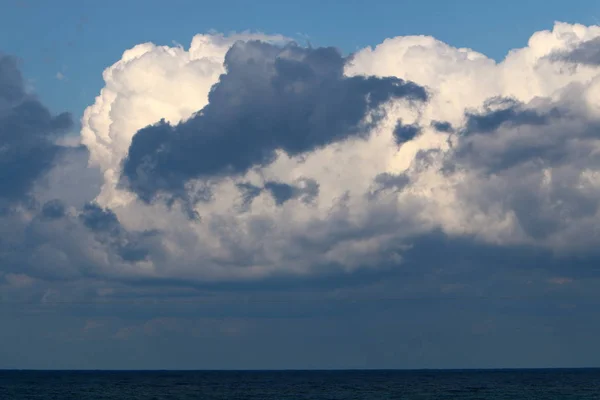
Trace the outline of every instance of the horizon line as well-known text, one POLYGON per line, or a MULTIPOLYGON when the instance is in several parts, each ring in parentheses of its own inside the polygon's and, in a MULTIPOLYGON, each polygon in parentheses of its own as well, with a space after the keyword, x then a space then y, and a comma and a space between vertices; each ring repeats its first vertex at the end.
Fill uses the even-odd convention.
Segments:
POLYGON ((474 367, 462 368, 290 368, 268 369, 259 368, 255 369, 97 369, 93 368, 69 369, 8 368, 0 368, 0 373, 5 372, 370 372, 423 372, 430 371, 437 372, 486 371, 530 371, 573 370, 600 370, 600 366, 590 366, 588 367, 490 367, 478 368, 474 367))

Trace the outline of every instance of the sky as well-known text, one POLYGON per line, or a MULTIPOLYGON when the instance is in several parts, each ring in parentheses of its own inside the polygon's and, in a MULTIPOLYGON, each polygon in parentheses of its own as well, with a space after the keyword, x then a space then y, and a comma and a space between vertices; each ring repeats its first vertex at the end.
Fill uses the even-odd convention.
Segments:
POLYGON ((2 0, 3 10, 0 21, 4 33, 0 38, 0 49, 20 58, 26 78, 53 111, 70 110, 78 118, 102 87, 102 71, 119 59, 123 51, 139 43, 150 42, 162 45, 172 45, 174 41, 187 47, 195 34, 212 31, 226 33, 250 30, 271 34, 281 34, 305 44, 307 40, 314 45, 339 47, 346 54, 368 46, 375 46, 387 38, 403 35, 431 35, 453 46, 471 48, 497 60, 502 60, 509 50, 525 46, 532 32, 549 29, 555 21, 587 24, 597 24, 600 18, 600 6, 595 0, 575 0, 566 4, 564 0, 546 0, 487 2, 476 0, 459 0, 452 2, 436 0, 412 1, 346 1, 342 7, 338 1, 308 0, 296 3, 268 0, 252 3, 241 0, 233 0, 226 3, 182 0, 147 0, 143 6, 137 1, 106 0, 100 3, 92 0, 62 0, 55 2, 40 0, 2 0))
POLYGON ((315 2, 228 2, 226 6, 174 0, 169 2, 7 1, 2 2, 0 46, 0 322, 0 368, 37 369, 281 369, 599 367, 600 361, 594 343, 599 334, 600 218, 600 8, 596 1, 543 1, 487 3, 476 1, 315 2))

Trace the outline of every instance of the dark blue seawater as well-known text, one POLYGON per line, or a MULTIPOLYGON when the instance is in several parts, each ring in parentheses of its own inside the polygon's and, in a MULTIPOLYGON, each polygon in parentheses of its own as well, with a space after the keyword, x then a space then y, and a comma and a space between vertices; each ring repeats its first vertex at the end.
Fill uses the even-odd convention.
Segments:
POLYGON ((572 399, 600 399, 600 369, 581 370, 524 370, 410 371, 274 371, 247 372, 82 372, 0 371, 0 399, 78 400, 97 399, 131 400, 194 399, 245 399, 268 400, 291 399, 407 399, 504 399, 508 400, 529 399, 557 400, 572 399))

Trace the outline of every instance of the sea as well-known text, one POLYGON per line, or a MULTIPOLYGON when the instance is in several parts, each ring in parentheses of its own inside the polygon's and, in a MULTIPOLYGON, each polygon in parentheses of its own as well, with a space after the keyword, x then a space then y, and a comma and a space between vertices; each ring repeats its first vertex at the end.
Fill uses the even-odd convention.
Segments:
POLYGON ((327 371, 134 371, 0 371, 0 400, 83 400, 94 399, 127 400, 200 399, 205 400, 220 399, 268 400, 301 399, 311 400, 362 399, 442 399, 531 400, 600 399, 600 369, 555 369, 551 370, 430 370, 408 371, 403 370, 327 371))

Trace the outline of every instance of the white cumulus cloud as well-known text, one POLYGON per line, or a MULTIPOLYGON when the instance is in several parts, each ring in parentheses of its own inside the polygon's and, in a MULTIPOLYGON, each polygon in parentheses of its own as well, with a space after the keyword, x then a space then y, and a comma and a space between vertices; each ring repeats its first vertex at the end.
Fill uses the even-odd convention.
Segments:
POLYGON ((452 236, 469 236, 495 245, 527 245, 566 249, 597 246, 598 204, 600 165, 597 161, 600 114, 600 66, 558 57, 600 37, 600 27, 557 23, 552 30, 534 33, 525 48, 513 50, 500 63, 472 50, 455 48, 431 37, 413 36, 387 39, 376 47, 360 50, 347 61, 343 71, 347 77, 396 77, 426 87, 430 97, 425 103, 393 98, 365 116, 365 121, 373 120, 368 137, 352 137, 293 156, 280 149, 273 161, 233 175, 189 178, 185 188, 190 194, 209 188, 210 197, 189 205, 177 199, 168 204, 160 197, 148 204, 120 184, 123 163, 137 131, 163 119, 173 125, 191 118, 208 103, 209 92, 225 71, 224 56, 235 41, 261 40, 273 43, 285 42, 284 37, 260 35, 197 35, 188 49, 143 43, 125 52, 122 59, 104 71, 105 88, 84 114, 81 137, 90 152, 90 164, 101 169, 105 182, 95 201, 114 212, 125 229, 132 231, 161 231, 162 249, 140 265, 146 275, 206 280, 251 279, 290 273, 304 275, 332 268, 350 271, 360 268, 399 265, 413 238, 438 230, 452 236), (273 183, 286 184, 286 200, 278 202, 273 183), (399 123, 414 130, 398 131, 399 123), (239 185, 254 190, 250 196, 239 185), (189 207, 198 218, 189 218, 189 207))

